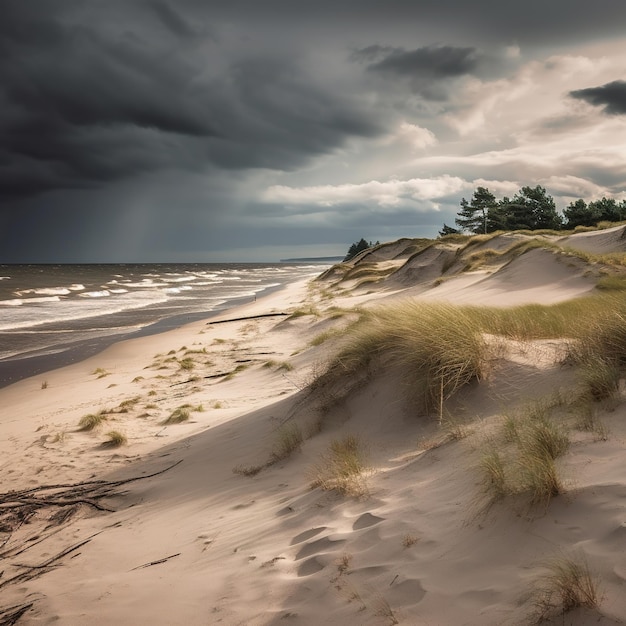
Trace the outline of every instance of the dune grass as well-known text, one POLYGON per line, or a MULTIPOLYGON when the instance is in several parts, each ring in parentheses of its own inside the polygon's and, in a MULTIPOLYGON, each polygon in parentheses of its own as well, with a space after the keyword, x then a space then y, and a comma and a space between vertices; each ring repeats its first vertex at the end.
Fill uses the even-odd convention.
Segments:
POLYGON ((443 401, 454 393, 460 387, 483 376, 487 361, 486 348, 481 329, 474 316, 467 314, 465 310, 445 304, 430 304, 414 302, 405 302, 400 304, 362 312, 360 319, 345 330, 345 340, 341 349, 322 378, 334 378, 341 375, 350 376, 367 370, 374 359, 393 361, 407 371, 407 381, 425 410, 440 409, 443 401))
POLYGON ((551 403, 547 401, 532 403, 516 414, 506 416, 502 424, 501 442, 488 441, 479 462, 479 468, 482 474, 483 493, 491 503, 514 494, 528 494, 531 504, 547 504, 552 498, 563 491, 563 483, 555 461, 567 452, 570 442, 568 433, 565 426, 549 415, 558 403, 556 399, 551 403))
POLYGON ((275 442, 272 450, 271 457, 272 462, 276 462, 288 458, 294 452, 300 449, 303 442, 304 438, 301 428, 297 423, 288 423, 280 427, 277 432, 275 442))
POLYGON ((119 447, 127 443, 127 437, 122 433, 118 431, 113 430, 106 433, 108 439, 102 444, 106 447, 119 447))
POLYGON ((336 439, 332 441, 327 452, 323 454, 320 460, 311 470, 313 487, 319 487, 324 490, 333 490, 343 495, 358 496, 366 495, 368 490, 365 478, 365 473, 367 469, 365 448, 360 439, 353 435, 347 435, 340 439, 336 439))
POLYGON ((162 423, 163 425, 176 424, 182 423, 189 420, 191 415, 190 411, 188 407, 177 407, 162 423))
POLYGON ((107 419, 106 414, 107 413, 101 412, 97 414, 88 414, 82 417, 79 421, 78 426, 80 431, 91 431, 95 429, 107 419))
POLYGON ((545 571, 535 581, 533 591, 533 598, 536 611, 534 616, 537 623, 580 607, 584 607, 592 609, 598 607, 601 599, 601 594, 597 578, 592 574, 585 558, 581 555, 571 556, 559 555, 543 564, 545 571))

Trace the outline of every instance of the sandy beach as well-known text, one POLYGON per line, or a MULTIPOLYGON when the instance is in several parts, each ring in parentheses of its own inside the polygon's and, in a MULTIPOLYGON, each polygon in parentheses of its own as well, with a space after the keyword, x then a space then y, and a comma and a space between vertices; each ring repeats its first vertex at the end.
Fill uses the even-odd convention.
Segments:
POLYGON ((0 624, 279 625, 419 625, 618 624, 626 620, 626 386, 621 378, 610 396, 591 400, 594 428, 578 429, 572 407, 581 385, 581 368, 566 361, 571 339, 548 336, 527 341, 485 332, 486 359, 480 376, 448 395, 442 381, 440 403, 426 410, 416 407, 404 364, 382 354, 357 376, 332 376, 335 355, 349 337, 348 325, 365 312, 407 303, 485 306, 556 305, 596 294, 602 278, 623 275, 624 268, 590 255, 625 255, 624 225, 603 231, 581 232, 515 253, 512 247, 533 237, 507 234, 475 239, 471 247, 452 238, 421 249, 413 239, 381 245, 351 263, 335 267, 318 280, 296 282, 265 297, 171 331, 116 343, 92 358, 0 388, 0 470, 2 477, 0 544, 0 624), (486 449, 495 442, 504 450, 514 444, 499 438, 502 424, 541 404, 567 432, 567 449, 555 462, 560 475, 559 492, 538 503, 521 490, 489 500, 482 471, 486 449), (552 558, 584 561, 597 584, 597 602, 567 607, 545 586, 552 558), (321 478, 335 441, 357 439, 364 455, 362 470, 346 490, 321 478), (78 425, 88 414, 100 418, 91 431, 78 425), (115 447, 113 431, 124 441, 115 447))

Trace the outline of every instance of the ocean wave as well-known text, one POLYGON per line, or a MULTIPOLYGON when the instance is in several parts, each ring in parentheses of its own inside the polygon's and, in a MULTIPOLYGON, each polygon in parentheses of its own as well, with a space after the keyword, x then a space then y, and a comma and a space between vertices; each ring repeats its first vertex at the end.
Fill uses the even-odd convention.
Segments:
MULTIPOLYGON (((168 296, 159 290, 143 291, 121 294, 113 298, 91 297, 85 297, 81 299, 63 300, 57 297, 53 305, 49 306, 28 306, 35 300, 44 300, 32 298, 24 300, 21 306, 17 309, 13 306, 5 308, 0 308, 0 331, 25 329, 52 323, 71 323, 72 321, 110 315, 162 303, 168 301, 168 296)), ((53 298, 46 298, 46 302, 51 302, 53 298)))
POLYGON ((108 290, 102 290, 100 291, 95 291, 87 292, 80 294, 79 293, 80 297, 98 298, 105 297, 109 297, 112 293, 108 290))
POLYGON ((23 299, 21 298, 0 301, 0 305, 9 306, 22 306, 26 304, 37 304, 54 302, 58 302, 62 299, 58 296, 51 296, 47 297, 35 297, 23 299))

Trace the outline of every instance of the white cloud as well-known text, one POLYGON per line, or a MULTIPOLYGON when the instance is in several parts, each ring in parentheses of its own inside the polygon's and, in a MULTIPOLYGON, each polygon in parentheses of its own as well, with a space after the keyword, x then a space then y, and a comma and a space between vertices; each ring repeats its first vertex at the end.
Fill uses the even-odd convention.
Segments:
POLYGON ((428 129, 404 121, 400 125, 396 133, 392 138, 408 142, 413 149, 414 150, 421 150, 435 145, 439 142, 433 132, 428 129))
POLYGON ((360 184, 323 185, 304 187, 291 187, 280 185, 269 187, 263 195, 263 201, 270 203, 281 203, 287 205, 313 205, 327 207, 345 204, 373 204, 383 207, 396 207, 404 203, 412 204, 431 201, 426 208, 438 209, 433 201, 461 191, 467 184, 462 178, 445 175, 439 177, 422 179, 416 178, 405 180, 392 180, 383 182, 375 180, 360 184))

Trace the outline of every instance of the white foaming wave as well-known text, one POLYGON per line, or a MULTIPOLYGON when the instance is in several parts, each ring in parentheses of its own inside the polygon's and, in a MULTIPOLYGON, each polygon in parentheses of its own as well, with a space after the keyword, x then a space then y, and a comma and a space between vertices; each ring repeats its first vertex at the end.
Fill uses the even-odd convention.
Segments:
POLYGON ((71 291, 66 287, 55 287, 53 288, 48 288, 30 289, 18 291, 14 292, 17 296, 22 297, 29 294, 44 295, 48 295, 52 296, 57 295, 68 295, 71 291))
POLYGON ((170 287, 163 289, 164 292, 170 294, 177 294, 183 291, 189 291, 193 289, 193 287, 187 285, 183 285, 179 287, 170 287))
POLYGON ((108 290, 103 290, 99 291, 96 291, 86 292, 78 295, 81 297, 90 298, 94 298, 109 297, 112 293, 108 290))
POLYGON ((48 297, 36 297, 24 299, 16 299, 6 300, 0 301, 0 304, 6 306, 21 306, 27 304, 37 304, 53 302, 58 302, 62 299, 58 296, 50 296, 48 297))
POLYGON ((129 293, 128 292, 128 291, 129 290, 120 288, 121 289, 109 289, 110 293, 115 294, 129 293))
POLYGON ((9 280, 12 278, 8 276, 0 276, 0 281, 3 280, 9 280))
MULTIPOLYGON (((27 306, 35 299, 28 299, 23 302, 24 306, 17 308, 0 308, 0 330, 14 330, 27 328, 55 322, 69 322, 73 320, 84 319, 118 313, 128 310, 136 309, 168 301, 168 296, 159 290, 143 291, 122 294, 114 298, 98 298, 86 297, 81 300, 62 300, 56 297, 53 305, 46 307, 27 306)), ((45 301, 52 302, 53 298, 49 298, 45 301)))
POLYGON ((174 283, 189 282, 198 280, 198 276, 182 276, 175 277, 171 275, 165 275, 167 276, 162 278, 163 281, 169 283, 174 283))

